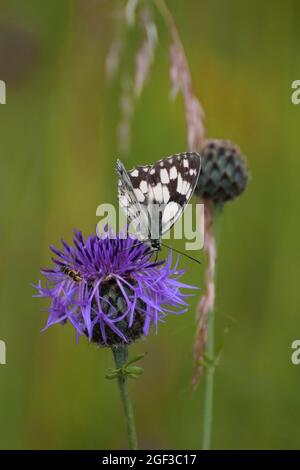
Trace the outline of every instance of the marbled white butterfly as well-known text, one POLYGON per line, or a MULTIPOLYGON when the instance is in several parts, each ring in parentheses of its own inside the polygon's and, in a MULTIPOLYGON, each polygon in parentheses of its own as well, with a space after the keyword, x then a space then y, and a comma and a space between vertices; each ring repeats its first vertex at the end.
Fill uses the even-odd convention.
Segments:
POLYGON ((192 151, 169 156, 157 162, 153 165, 137 166, 127 172, 121 161, 117 160, 118 186, 119 203, 138 236, 142 240, 149 240, 153 248, 159 250, 162 244, 161 237, 172 227, 182 214, 194 191, 198 180, 201 168, 201 155, 192 151))

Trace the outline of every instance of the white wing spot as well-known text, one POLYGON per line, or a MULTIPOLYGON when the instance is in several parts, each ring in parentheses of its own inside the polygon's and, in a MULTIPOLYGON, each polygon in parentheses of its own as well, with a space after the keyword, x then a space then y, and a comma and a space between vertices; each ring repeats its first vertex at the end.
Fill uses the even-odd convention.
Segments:
POLYGON ((154 188, 153 186, 153 191, 155 200, 159 203, 162 203, 163 201, 163 195, 162 188, 162 184, 159 182, 154 188))
POLYGON ((189 167, 189 163, 187 159, 184 159, 183 164, 184 167, 189 167))
POLYGON ((160 170, 160 178, 162 183, 164 184, 168 184, 169 182, 169 177, 168 172, 165 168, 160 170))
POLYGON ((189 182, 184 178, 183 179, 182 188, 181 192, 182 194, 186 194, 187 190, 187 186, 189 186, 189 182))
POLYGON ((164 225, 168 225, 170 228, 172 225, 172 223, 170 223, 175 217, 180 209, 181 209, 181 206, 177 203, 173 201, 171 201, 166 207, 163 214, 162 219, 163 226, 164 225))
POLYGON ((145 197, 141 190, 139 188, 135 188, 137 189, 134 189, 134 191, 138 201, 141 202, 143 202, 145 199, 145 197))
POLYGON ((140 183, 140 189, 144 194, 148 192, 148 186, 146 181, 142 180, 140 183))
POLYGON ((121 207, 127 207, 129 204, 129 202, 126 196, 124 195, 119 198, 119 202, 121 207))
POLYGON ((139 174, 138 170, 136 169, 132 171, 131 174, 132 177, 137 177, 139 174))
POLYGON ((175 180, 177 177, 177 170, 175 166, 172 166, 170 172, 170 178, 171 180, 175 180))
POLYGON ((189 182, 187 180, 184 185, 183 190, 184 191, 183 194, 187 195, 190 190, 190 186, 191 187, 189 182))
POLYGON ((181 191, 183 191, 183 181, 180 173, 178 174, 177 185, 177 192, 181 194, 185 194, 181 191))
POLYGON ((169 190, 167 186, 163 186, 163 201, 165 204, 168 203, 169 199, 170 199, 170 195, 169 190))
POLYGON ((155 174, 155 169, 153 168, 150 172, 151 175, 155 174))

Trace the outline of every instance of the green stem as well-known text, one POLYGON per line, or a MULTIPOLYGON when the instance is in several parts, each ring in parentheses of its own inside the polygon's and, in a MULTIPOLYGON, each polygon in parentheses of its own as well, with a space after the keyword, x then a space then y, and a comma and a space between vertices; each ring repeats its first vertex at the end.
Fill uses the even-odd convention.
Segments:
MULTIPOLYGON (((120 393, 125 415, 127 426, 129 449, 132 450, 137 450, 138 448, 137 438, 135 425, 134 414, 132 404, 129 397, 128 388, 128 380, 127 376, 120 373, 118 376, 118 382, 120 393)), ((122 367, 126 364, 128 356, 128 349, 125 343, 111 348, 114 356, 116 367, 118 369, 122 367)))
MULTIPOLYGON (((203 426, 203 439, 202 450, 209 450, 211 447, 212 419, 213 409, 213 401, 214 379, 214 367, 211 365, 209 365, 206 372, 205 382, 204 399, 203 426)), ((209 359, 212 360, 214 353, 214 313, 210 312, 208 316, 207 335, 207 339, 206 354, 209 359)))
MULTIPOLYGON (((215 327, 215 312, 211 310, 208 314, 207 334, 206 355, 208 361, 208 365, 205 378, 204 401, 203 426, 203 435, 202 450, 209 450, 211 447, 212 423, 213 415, 213 403, 214 381, 214 375, 215 369, 214 365, 215 357, 214 331, 215 327)), ((223 205, 221 204, 214 204, 213 209, 213 232, 217 250, 220 234, 221 220, 221 216, 223 205)), ((216 271, 215 269, 213 282, 216 283, 216 271)))

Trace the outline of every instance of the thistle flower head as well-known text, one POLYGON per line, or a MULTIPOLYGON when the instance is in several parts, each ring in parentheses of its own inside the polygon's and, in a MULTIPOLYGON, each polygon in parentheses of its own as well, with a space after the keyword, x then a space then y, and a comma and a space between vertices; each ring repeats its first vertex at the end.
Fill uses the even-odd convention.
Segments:
POLYGON ((172 268, 172 258, 170 253, 168 259, 162 262, 153 261, 153 250, 147 245, 132 237, 123 238, 121 233, 115 237, 111 231, 99 236, 90 236, 84 239, 81 232, 76 230, 72 246, 62 240, 63 249, 59 250, 51 245, 51 249, 55 256, 52 260, 54 264, 52 268, 40 270, 46 279, 46 287, 39 284, 35 286, 38 292, 36 296, 50 298, 49 316, 45 329, 57 323, 62 324, 70 321, 79 336, 84 335, 96 343, 109 346, 121 343, 129 343, 144 335, 148 335, 151 325, 158 327, 158 323, 164 321, 168 313, 181 314, 187 310, 186 295, 181 292, 181 288, 192 288, 178 281, 184 272, 177 269, 178 261, 172 268))
POLYGON ((202 161, 202 167, 195 194, 204 199, 213 201, 215 203, 224 203, 234 199, 244 192, 246 188, 248 179, 248 172, 245 157, 241 155, 240 149, 234 144, 228 140, 216 139, 209 139, 204 144, 201 151, 202 161))

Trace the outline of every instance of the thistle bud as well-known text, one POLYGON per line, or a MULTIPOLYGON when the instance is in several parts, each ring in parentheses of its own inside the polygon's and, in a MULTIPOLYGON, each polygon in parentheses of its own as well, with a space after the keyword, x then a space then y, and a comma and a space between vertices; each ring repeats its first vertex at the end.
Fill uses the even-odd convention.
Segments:
POLYGON ((206 141, 201 152, 202 160, 202 167, 195 194, 204 199, 209 199, 216 203, 223 203, 227 201, 232 200, 241 194, 246 188, 248 177, 248 173, 245 158, 242 156, 238 147, 229 141, 214 139, 206 141))

